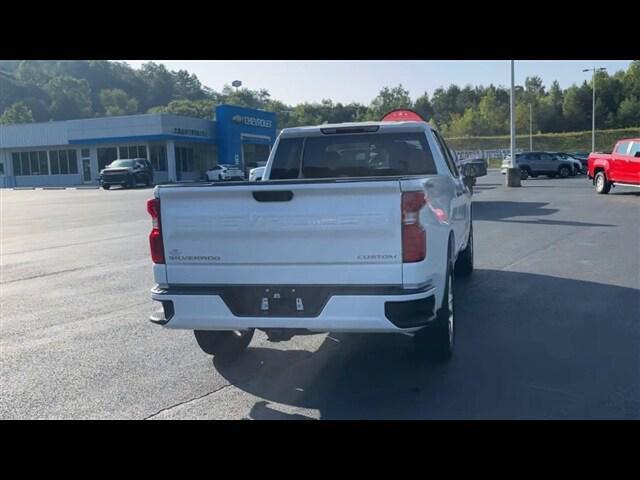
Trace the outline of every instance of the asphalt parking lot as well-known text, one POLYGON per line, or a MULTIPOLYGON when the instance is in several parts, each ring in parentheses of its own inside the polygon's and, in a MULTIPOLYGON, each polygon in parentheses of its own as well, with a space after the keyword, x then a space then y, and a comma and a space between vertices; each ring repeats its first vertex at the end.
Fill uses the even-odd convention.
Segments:
POLYGON ((430 365, 415 360, 409 339, 399 336, 330 334, 301 336, 287 342, 270 343, 258 332, 246 356, 232 365, 220 365, 199 350, 191 332, 166 330, 147 321, 154 308, 148 293, 153 284, 147 237, 151 226, 145 207, 151 189, 117 190, 1 191, 1 318, 0 333, 1 373, 0 418, 261 419, 640 419, 640 190, 618 187, 607 196, 597 195, 584 176, 565 179, 529 179, 522 188, 507 190, 499 172, 493 171, 479 182, 474 195, 476 271, 470 279, 458 282, 457 343, 453 359, 445 365, 430 365))

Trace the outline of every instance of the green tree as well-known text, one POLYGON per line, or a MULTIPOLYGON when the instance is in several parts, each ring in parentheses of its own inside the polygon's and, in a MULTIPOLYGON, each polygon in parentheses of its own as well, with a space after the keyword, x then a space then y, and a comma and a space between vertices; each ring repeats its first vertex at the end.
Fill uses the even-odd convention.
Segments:
POLYGON ((206 95, 202 88, 201 83, 195 74, 191 74, 185 70, 179 70, 176 72, 172 72, 174 81, 173 96, 176 99, 197 100, 205 98, 206 95))
POLYGON ((424 92, 421 96, 417 98, 414 104, 414 110, 421 115, 424 119, 428 121, 432 120, 434 114, 434 110, 429 98, 428 92, 424 92))
POLYGON ((51 115, 54 120, 63 120, 88 117, 92 115, 92 103, 90 97, 90 89, 87 81, 83 79, 81 80, 67 76, 53 78, 44 86, 50 98, 51 102, 49 108, 51 115))
POLYGON ((588 129, 590 125, 591 115, 591 100, 590 89, 584 83, 582 87, 572 86, 567 89, 564 96, 562 108, 564 120, 564 131, 575 131, 588 129))
POLYGON ((47 71, 46 62, 28 60, 24 60, 19 63, 15 72, 15 76, 24 83, 42 86, 46 84, 51 79, 51 74, 47 71))
POLYGON ((389 111, 400 108, 412 108, 412 102, 409 96, 409 91, 403 88, 402 84, 391 88, 385 87, 379 92, 378 96, 374 98, 369 107, 367 115, 369 120, 379 120, 389 111))
POLYGON ((132 114, 136 113, 138 110, 138 101, 134 98, 129 97, 126 92, 120 89, 105 89, 100 91, 99 97, 106 116, 112 116, 132 114))
POLYGON ((622 101, 619 107, 617 115, 619 124, 629 127, 634 126, 640 126, 640 98, 627 98, 622 101))
POLYGON ((145 90, 143 94, 143 100, 141 103, 143 110, 155 105, 166 105, 174 98, 174 78, 164 65, 151 62, 146 62, 137 72, 138 77, 144 82, 145 90))
POLYGON ((209 120, 213 120, 215 105, 214 100, 204 99, 202 100, 175 100, 170 102, 166 107, 160 106, 149 109, 148 113, 168 113, 176 115, 195 117, 209 120))
POLYGON ((13 104, 9 107, 5 109, 3 113, 0 117, 0 124, 13 124, 30 123, 34 122, 34 118, 32 112, 26 104, 22 101, 18 101, 13 104))

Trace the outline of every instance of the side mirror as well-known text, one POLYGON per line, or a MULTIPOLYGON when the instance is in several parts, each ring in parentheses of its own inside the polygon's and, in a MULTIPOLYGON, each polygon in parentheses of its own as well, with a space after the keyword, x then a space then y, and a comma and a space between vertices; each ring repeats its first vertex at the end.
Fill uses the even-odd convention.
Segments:
POLYGON ((472 162, 466 163, 461 166, 461 172, 463 177, 472 178, 480 177, 487 175, 487 170, 486 165, 484 161, 476 161, 472 162))

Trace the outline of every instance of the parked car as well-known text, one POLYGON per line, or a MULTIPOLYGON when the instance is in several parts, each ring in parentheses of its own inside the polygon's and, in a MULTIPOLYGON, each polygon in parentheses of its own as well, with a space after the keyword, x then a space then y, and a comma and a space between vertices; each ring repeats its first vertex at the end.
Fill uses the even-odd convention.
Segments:
POLYGON ((218 165, 217 167, 206 171, 205 173, 208 180, 211 181, 234 180, 242 180, 245 178, 245 174, 243 170, 239 167, 235 165, 218 165))
POLYGON ((561 160, 566 161, 571 163, 573 167, 572 169, 571 176, 574 176, 578 174, 582 173, 583 169, 582 162, 578 159, 569 154, 562 152, 548 152, 559 157, 561 160))
POLYGON ((593 180, 596 191, 601 194, 607 194, 611 188, 619 185, 640 187, 640 138, 632 138, 619 140, 614 147, 611 154, 599 153, 591 153, 588 158, 588 177, 593 180))
POLYGON ((570 153, 570 155, 579 160, 582 164, 582 171, 586 173, 587 171, 587 163, 588 157, 590 153, 588 152, 574 152, 570 153))
POLYGON ((256 328, 265 331, 270 341, 289 340, 294 334, 327 331, 397 333, 412 336, 418 353, 443 361, 452 354, 455 336, 455 275, 469 275, 473 271, 474 259, 471 195, 442 136, 425 121, 383 121, 282 129, 270 154, 262 181, 208 186, 163 185, 156 188, 147 208, 154 222, 150 242, 156 284, 150 296, 163 306, 150 320, 168 328, 193 330, 201 350, 218 357, 232 357, 247 349, 256 328))
MULTIPOLYGON (((521 172, 521 178, 525 180, 530 177, 534 178, 540 175, 545 175, 552 179, 558 176, 565 178, 571 175, 574 168, 573 163, 562 159, 558 156, 545 152, 527 152, 516 154, 515 166, 519 167, 521 172)), ((502 173, 505 174, 507 169, 510 164, 510 156, 507 156, 503 161, 501 168, 502 173)))
POLYGON ((264 167, 257 167, 250 170, 249 179, 251 181, 261 181, 266 167, 262 166, 264 167))
POLYGON ((143 158, 125 159, 115 160, 100 171, 99 178, 99 182, 103 189, 108 190, 111 186, 118 185, 129 188, 133 188, 138 184, 142 183, 146 186, 153 186, 153 169, 150 161, 143 158))

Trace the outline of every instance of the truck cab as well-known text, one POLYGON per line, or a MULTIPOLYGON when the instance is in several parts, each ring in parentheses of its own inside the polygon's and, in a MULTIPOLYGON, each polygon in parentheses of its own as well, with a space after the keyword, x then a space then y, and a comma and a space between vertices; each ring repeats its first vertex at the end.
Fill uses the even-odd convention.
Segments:
POLYGON ((593 182, 597 193, 602 194, 607 194, 615 185, 640 187, 640 138, 631 138, 618 141, 613 148, 611 154, 603 153, 591 153, 588 158, 588 176, 593 182))

